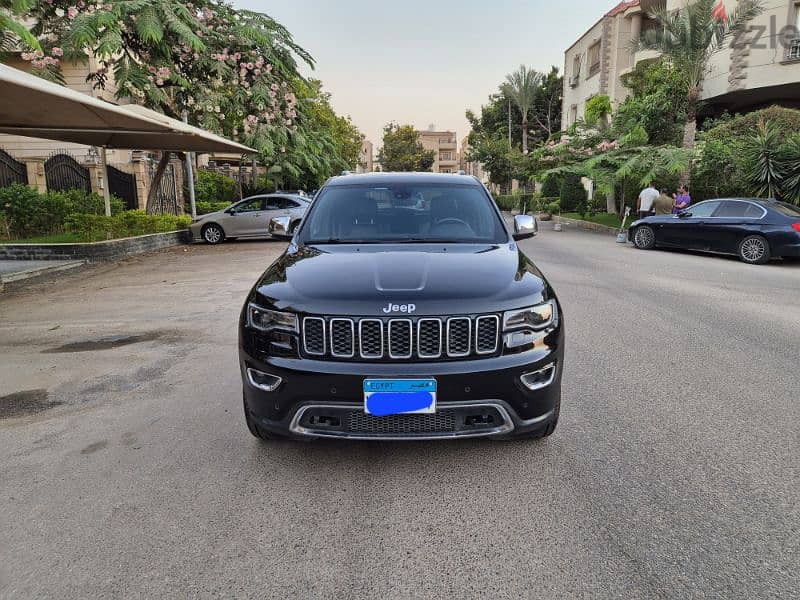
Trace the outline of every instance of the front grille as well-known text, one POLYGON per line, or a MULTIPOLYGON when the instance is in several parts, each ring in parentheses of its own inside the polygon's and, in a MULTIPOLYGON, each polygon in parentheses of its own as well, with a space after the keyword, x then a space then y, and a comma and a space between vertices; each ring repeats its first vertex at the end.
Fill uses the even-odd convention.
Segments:
POLYGON ((310 316, 303 319, 303 348, 306 355, 317 357, 331 357, 336 359, 399 360, 426 360, 464 358, 497 353, 499 349, 500 329, 500 318, 496 315, 482 315, 475 317, 471 316, 406 318, 398 319, 323 317, 310 316))
POLYGON ((367 414, 362 411, 355 410, 350 412, 348 422, 349 433, 376 434, 414 434, 455 432, 456 428, 456 415, 454 411, 442 410, 434 414, 405 414, 379 417, 367 414))

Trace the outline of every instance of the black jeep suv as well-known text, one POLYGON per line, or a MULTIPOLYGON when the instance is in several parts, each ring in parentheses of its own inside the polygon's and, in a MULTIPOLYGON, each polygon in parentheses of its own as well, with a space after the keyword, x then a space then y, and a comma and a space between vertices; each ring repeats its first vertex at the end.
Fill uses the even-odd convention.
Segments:
MULTIPOLYGON (((564 349, 563 313, 551 286, 516 242, 536 234, 537 223, 531 216, 516 216, 512 235, 487 190, 477 179, 461 175, 407 174, 369 174, 334 177, 321 189, 283 255, 266 270, 251 291, 241 313, 239 354, 244 390, 244 411, 249 430, 262 440, 278 436, 366 439, 421 439, 475 437, 545 437, 554 431, 559 416, 564 349)), ((290 224, 279 216, 269 225, 272 235, 288 237, 290 224)))

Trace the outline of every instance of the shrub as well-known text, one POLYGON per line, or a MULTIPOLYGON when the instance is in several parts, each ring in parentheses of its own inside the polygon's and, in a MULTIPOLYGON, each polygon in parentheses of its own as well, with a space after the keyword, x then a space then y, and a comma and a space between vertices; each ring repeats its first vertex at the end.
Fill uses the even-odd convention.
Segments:
POLYGON ((191 222, 191 218, 187 216, 165 215, 150 215, 141 210, 127 211, 110 217, 92 214, 74 214, 67 217, 66 226, 68 231, 77 234, 86 241, 118 238, 174 231, 187 228, 191 222))
POLYGON ((221 174, 210 171, 203 170, 199 170, 196 175, 195 188, 195 195, 196 203, 204 202, 207 203, 226 203, 227 206, 239 199, 239 191, 237 183, 234 179, 221 174))
POLYGON ((57 193, 40 194, 34 189, 22 184, 16 184, 0 189, 0 205, 5 215, 9 232, 12 237, 24 237, 38 234, 43 235, 51 234, 60 230, 69 211, 69 204, 65 195, 57 193))
POLYGON ((560 194, 560 208, 565 212, 573 212, 585 210, 587 199, 587 193, 581 181, 580 176, 572 173, 567 173, 564 177, 561 187, 560 194))
POLYGON ((554 198, 560 196, 561 181, 559 177, 553 174, 551 174, 544 179, 541 190, 541 195, 546 198, 554 198))
MULTIPOLYGON (((50 192, 53 194, 59 194, 63 196, 67 205, 68 214, 90 214, 105 215, 105 205, 103 197, 97 194, 78 189, 74 189, 60 192, 50 192)), ((110 201, 111 215, 120 214, 125 208, 122 200, 111 194, 110 201)))
POLYGON ((196 211, 198 215, 202 215, 226 209, 230 204, 225 202, 208 202, 202 201, 200 202, 196 202, 196 211))
POLYGON ((561 206, 559 200, 555 200, 550 202, 546 205, 546 212, 550 214, 557 214, 561 212, 561 206))

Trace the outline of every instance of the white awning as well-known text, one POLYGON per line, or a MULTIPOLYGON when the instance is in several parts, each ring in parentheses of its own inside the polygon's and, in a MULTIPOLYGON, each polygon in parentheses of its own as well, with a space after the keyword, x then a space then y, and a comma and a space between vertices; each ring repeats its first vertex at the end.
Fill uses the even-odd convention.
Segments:
POLYGON ((135 105, 119 106, 48 81, 0 63, 0 133, 5 133, 109 148, 177 151, 255 153, 254 149, 135 105))

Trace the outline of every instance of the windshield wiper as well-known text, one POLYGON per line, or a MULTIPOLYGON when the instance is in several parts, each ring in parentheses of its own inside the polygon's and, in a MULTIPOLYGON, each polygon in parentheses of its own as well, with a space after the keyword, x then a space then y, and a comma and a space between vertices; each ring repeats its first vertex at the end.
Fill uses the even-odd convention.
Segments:
POLYGON ((324 245, 347 244, 375 244, 382 242, 378 240, 364 240, 356 239, 356 240, 336 238, 328 238, 326 239, 314 240, 310 240, 304 243, 307 245, 324 245))

